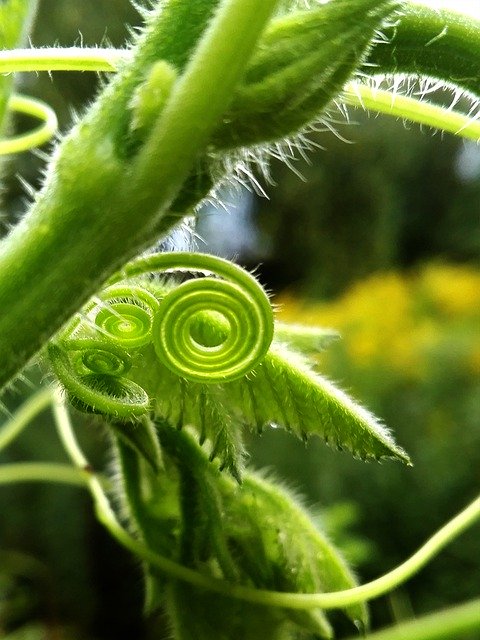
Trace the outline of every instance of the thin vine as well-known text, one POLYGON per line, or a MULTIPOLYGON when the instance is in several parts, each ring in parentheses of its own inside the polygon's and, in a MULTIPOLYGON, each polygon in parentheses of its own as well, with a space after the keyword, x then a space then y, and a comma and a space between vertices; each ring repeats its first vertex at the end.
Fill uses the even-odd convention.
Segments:
MULTIPOLYGON (((120 524, 111 506, 102 482, 94 471, 81 449, 75 436, 62 392, 49 387, 35 395, 19 417, 12 419, 25 425, 25 417, 28 413, 30 419, 46 408, 47 399, 52 406, 56 426, 65 450, 75 467, 49 463, 21 463, 6 465, 0 468, 0 484, 8 484, 16 482, 45 480, 88 487, 94 502, 97 518, 120 544, 146 562, 157 568, 170 577, 184 581, 194 586, 255 604, 273 607, 296 609, 336 609, 375 598, 387 593, 412 577, 448 544, 480 519, 480 495, 440 529, 409 558, 393 570, 377 579, 363 585, 339 592, 303 594, 270 591, 249 588, 212 578, 159 555, 131 536, 120 524)), ((8 422, 4 430, 10 431, 12 425, 8 422)), ((478 624, 478 615, 473 617, 474 624, 478 624)))

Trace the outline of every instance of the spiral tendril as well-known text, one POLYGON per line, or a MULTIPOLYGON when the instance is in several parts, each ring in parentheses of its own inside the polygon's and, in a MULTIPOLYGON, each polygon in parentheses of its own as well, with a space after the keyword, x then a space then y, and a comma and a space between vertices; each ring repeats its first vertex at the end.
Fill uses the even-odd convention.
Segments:
POLYGON ((211 384, 227 382, 248 374, 266 355, 273 337, 273 312, 266 293, 252 275, 228 261, 208 255, 178 252, 157 254, 135 260, 126 265, 122 273, 113 277, 108 287, 86 305, 81 315, 76 316, 49 349, 53 370, 66 389, 73 403, 80 409, 128 419, 139 417, 150 410, 149 396, 141 384, 154 393, 156 377, 162 375, 162 365, 180 377, 191 381, 211 384), (150 275, 170 271, 200 272, 203 277, 188 280, 172 288, 162 285, 150 275), (135 277, 135 284, 125 281, 135 277))
POLYGON ((80 409, 114 416, 119 418, 132 419, 146 413, 149 408, 149 398, 145 390, 133 381, 120 375, 128 371, 130 364, 129 356, 115 346, 88 339, 75 339, 66 344, 68 349, 77 351, 85 348, 81 356, 81 363, 86 371, 80 372, 74 370, 68 352, 59 345, 51 344, 48 349, 49 356, 55 373, 64 386, 74 404, 80 409), (98 348, 92 347, 95 342, 98 348))
POLYGON ((56 115, 50 106, 39 100, 25 96, 19 95, 13 95, 8 102, 8 106, 9 110, 25 114, 40 120, 41 124, 27 133, 7 138, 0 139, 0 155, 4 155, 17 153, 28 150, 41 145, 50 140, 54 135, 58 127, 58 123, 56 115))
POLYGON ((160 361, 177 375, 193 381, 211 383, 227 382, 238 378, 250 372, 265 356, 273 338, 273 312, 266 293, 253 276, 236 265, 217 257, 201 254, 179 252, 156 254, 135 260, 125 266, 120 277, 131 277, 153 272, 168 272, 173 270, 194 271, 215 275, 182 283, 167 294, 161 302, 153 322, 152 339, 156 354, 160 361), (221 330, 219 344, 212 345, 198 339, 198 322, 204 312, 214 312, 221 330))
POLYGON ((125 347, 139 347, 151 341, 151 333, 154 316, 159 307, 159 303, 155 296, 140 286, 125 286, 119 285, 110 287, 100 294, 99 299, 107 305, 99 309, 95 317, 95 325, 101 328, 102 332, 117 343, 125 347))

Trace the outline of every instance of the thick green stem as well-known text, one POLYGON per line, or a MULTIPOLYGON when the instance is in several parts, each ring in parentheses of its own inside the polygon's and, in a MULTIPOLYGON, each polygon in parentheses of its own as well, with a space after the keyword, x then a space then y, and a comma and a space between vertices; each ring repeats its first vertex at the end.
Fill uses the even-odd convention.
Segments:
POLYGON ((232 92, 244 69, 257 41, 278 0, 230 0, 223 8, 200 44, 191 63, 174 88, 172 94, 155 126, 151 136, 139 154, 133 172, 133 183, 129 189, 140 195, 140 206, 157 207, 158 191, 169 193, 168 204, 173 200, 199 151, 203 147, 232 97, 232 92))
MULTIPOLYGON (((148 139, 135 157, 122 157, 118 145, 118 123, 112 121, 113 116, 125 117, 111 110, 116 98, 114 86, 64 141, 48 174, 46 184, 30 212, 0 246, 0 351, 1 357, 0 388, 9 381, 78 308, 87 300, 110 274, 131 256, 155 241, 154 231, 162 228, 160 222, 226 107, 262 30, 277 4, 277 0, 224 0, 198 44, 191 60, 175 86, 148 139)), ((118 84, 120 94, 124 94, 121 72, 118 84)), ((163 226, 164 232, 172 222, 170 218, 163 226)))
MULTIPOLYGON (((480 598, 443 611, 425 616, 367 636, 369 640, 460 640, 464 633, 480 632, 480 598)), ((473 634, 467 636, 473 639, 473 634)))

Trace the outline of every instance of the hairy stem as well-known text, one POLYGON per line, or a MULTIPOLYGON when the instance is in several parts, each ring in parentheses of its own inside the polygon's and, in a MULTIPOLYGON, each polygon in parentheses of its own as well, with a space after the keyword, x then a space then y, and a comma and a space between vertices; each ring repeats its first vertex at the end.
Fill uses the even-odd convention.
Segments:
POLYGON ((468 115, 412 97, 401 95, 393 91, 388 91, 354 82, 350 82, 345 88, 342 98, 349 105, 404 119, 464 137, 478 142, 480 138, 480 122, 468 115))
POLYGON ((72 132, 62 144, 45 186, 30 212, 0 246, 0 308, 9 312, 0 315, 0 353, 2 357, 0 388, 19 371, 40 348, 120 264, 155 240, 154 234, 168 229, 174 220, 160 222, 226 107, 255 45, 278 0, 225 0, 220 6, 181 77, 176 84, 149 136, 134 158, 121 158, 112 138, 112 123, 107 116, 115 95, 107 91, 106 98, 72 132))
POLYGON ((110 72, 117 71, 120 63, 131 58, 131 53, 125 49, 74 47, 63 48, 53 47, 20 49, 0 51, 0 72, 3 74, 19 72, 45 71, 49 72, 58 71, 77 71, 110 72))

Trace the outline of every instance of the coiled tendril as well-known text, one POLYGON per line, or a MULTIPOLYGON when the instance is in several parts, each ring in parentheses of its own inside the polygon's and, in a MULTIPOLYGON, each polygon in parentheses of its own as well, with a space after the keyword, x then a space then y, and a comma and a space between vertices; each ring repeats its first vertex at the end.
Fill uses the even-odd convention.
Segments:
POLYGON ((22 113, 40 120, 41 124, 27 133, 17 135, 12 137, 0 139, 0 155, 7 155, 17 153, 28 150, 41 145, 50 140, 54 135, 58 127, 57 117, 54 111, 46 104, 40 100, 20 95, 13 95, 8 102, 8 110, 15 112, 22 113))
POLYGON ((225 260, 207 255, 181 252, 157 254, 138 259, 128 264, 122 273, 122 277, 130 277, 153 272, 165 272, 173 270, 198 271, 220 276, 223 280, 210 276, 184 282, 168 293, 162 300, 153 322, 152 339, 157 356, 162 363, 177 375, 193 381, 211 383, 225 382, 241 377, 253 369, 266 354, 273 338, 273 312, 267 296, 254 277, 239 267, 225 260), (219 343, 213 345, 208 341, 199 339, 198 324, 205 312, 213 312, 221 318, 223 331, 219 343))
POLYGON ((79 373, 89 373, 106 374, 116 376, 124 375, 131 367, 131 358, 125 351, 114 344, 110 344, 99 340, 88 338, 77 338, 68 340, 66 344, 68 351, 75 351, 80 355, 75 364, 79 373))
POLYGON ((51 344, 48 350, 53 370, 66 389, 72 402, 80 409, 111 415, 120 418, 131 419, 146 413, 149 407, 149 397, 143 388, 123 375, 130 367, 130 358, 127 354, 114 345, 90 339, 76 339, 69 341, 64 341, 61 346, 57 344, 51 344), (72 367, 72 360, 69 356, 72 350, 81 356, 75 361, 76 367, 72 367))
POLYGON ((159 307, 159 303, 155 296, 145 289, 139 286, 118 285, 109 287, 99 295, 99 299, 106 304, 103 308, 97 308, 98 313, 95 317, 95 325, 101 328, 102 332, 117 343, 125 347, 139 347, 151 341, 151 333, 154 316, 159 307))
POLYGON ((249 373, 267 354, 273 335, 273 313, 267 295, 254 277, 239 267, 225 260, 204 254, 184 253, 161 253, 134 260, 110 281, 109 286, 87 304, 81 316, 77 316, 49 349, 53 369, 77 407, 122 418, 132 419, 149 411, 149 395, 135 379, 145 380, 145 365, 148 369, 147 379, 151 381, 162 375, 162 365, 179 376, 191 381, 206 383, 228 382, 249 373), (205 277, 188 280, 170 289, 160 285, 150 274, 169 271, 199 272, 205 277), (135 284, 128 284, 129 278, 135 278, 135 284), (155 371, 155 357, 160 365, 155 371))

